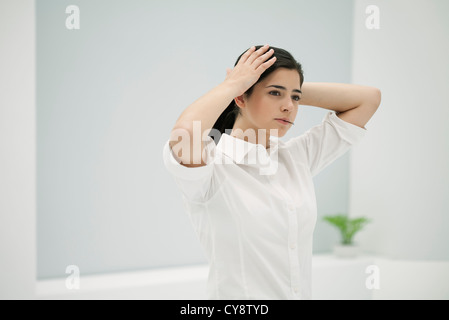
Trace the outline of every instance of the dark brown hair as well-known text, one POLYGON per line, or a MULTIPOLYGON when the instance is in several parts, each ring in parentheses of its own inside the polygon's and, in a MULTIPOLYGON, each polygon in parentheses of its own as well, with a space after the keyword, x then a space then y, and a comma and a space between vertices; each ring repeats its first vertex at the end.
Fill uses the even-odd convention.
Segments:
MULTIPOLYGON (((292 70, 297 70, 300 76, 300 88, 304 81, 304 77, 301 64, 297 61, 294 58, 289 52, 283 49, 274 47, 269 47, 275 51, 270 58, 275 56, 276 60, 273 65, 263 72, 255 84, 247 90, 244 94, 249 97, 251 95, 255 85, 260 82, 274 71, 280 68, 284 68, 292 70)), ((234 99, 218 118, 213 126, 209 135, 214 138, 214 133, 220 132, 220 136, 224 133, 226 129, 231 130, 233 127, 238 115, 241 114, 241 109, 236 105, 234 99)), ((248 49, 247 48, 237 59, 234 66, 236 66, 242 56, 248 49)), ((215 137, 215 142, 218 143, 220 137, 215 137)), ((255 46, 256 50, 263 46, 259 45, 255 46)))

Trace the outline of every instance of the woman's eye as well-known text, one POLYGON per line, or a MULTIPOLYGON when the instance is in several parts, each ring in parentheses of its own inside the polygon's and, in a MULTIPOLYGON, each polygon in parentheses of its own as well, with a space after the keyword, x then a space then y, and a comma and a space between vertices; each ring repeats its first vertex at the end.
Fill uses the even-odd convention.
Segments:
MULTIPOLYGON (((271 91, 268 93, 272 95, 279 96, 280 94, 280 92, 278 91, 271 91)), ((300 96, 292 96, 292 97, 295 101, 299 101, 301 99, 300 96)))

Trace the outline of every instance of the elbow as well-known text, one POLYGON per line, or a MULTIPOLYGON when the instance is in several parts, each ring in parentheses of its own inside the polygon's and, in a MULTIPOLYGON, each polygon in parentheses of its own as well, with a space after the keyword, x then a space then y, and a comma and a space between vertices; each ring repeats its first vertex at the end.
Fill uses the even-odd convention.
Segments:
POLYGON ((380 106, 381 102, 381 90, 377 88, 373 87, 371 87, 370 90, 369 99, 368 97, 369 103, 370 105, 377 109, 380 106))
POLYGON ((186 121, 182 122, 177 122, 172 129, 172 135, 174 134, 175 136, 179 134, 181 132, 184 137, 184 135, 188 135, 190 137, 192 136, 194 131, 195 125, 194 123, 186 121))
POLYGON ((373 111, 377 110, 380 105, 381 101, 381 90, 375 87, 365 87, 365 89, 362 96, 360 104, 357 106, 363 106, 370 109, 375 110, 373 111))

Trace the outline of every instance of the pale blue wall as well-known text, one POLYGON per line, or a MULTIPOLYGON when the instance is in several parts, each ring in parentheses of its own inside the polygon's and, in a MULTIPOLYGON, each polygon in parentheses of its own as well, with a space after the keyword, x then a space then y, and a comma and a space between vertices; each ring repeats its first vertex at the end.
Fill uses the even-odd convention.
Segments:
MULTIPOLYGON (((164 167, 161 156, 162 148, 178 116, 189 104, 223 80, 228 66, 232 67, 238 55, 253 44, 269 44, 287 49, 304 65, 305 81, 350 82, 351 66, 353 0, 287 1, 212 1, 194 1, 102 0, 92 1, 38 0, 36 4, 37 32, 37 192, 38 279, 63 276, 67 265, 78 265, 82 274, 89 274, 203 263, 205 258, 184 210, 179 190, 164 167), (68 30, 65 26, 67 5, 78 5, 81 13, 80 30, 68 30)), ((321 215, 346 211, 348 207, 349 154, 346 154, 315 178, 319 217, 315 235, 315 252, 329 251, 337 237, 334 230, 320 221, 321 215)), ((299 113, 296 126, 283 139, 298 135, 322 121, 327 110, 305 107, 299 113)))
MULTIPOLYGON (((352 209, 369 217, 373 222, 359 237, 359 242, 367 250, 399 260, 449 260, 449 127, 447 123, 449 116, 448 92, 449 86, 449 1, 443 0, 393 0, 376 0, 380 16, 380 30, 370 30, 365 27, 364 13, 366 7, 373 3, 368 0, 359 0, 355 4, 353 80, 378 87, 382 92, 382 103, 372 120, 367 138, 354 153, 351 184, 355 192, 351 204, 352 209)), ((407 280, 410 284, 416 286, 413 281, 407 280)), ((398 276, 407 278, 405 273, 398 276)))

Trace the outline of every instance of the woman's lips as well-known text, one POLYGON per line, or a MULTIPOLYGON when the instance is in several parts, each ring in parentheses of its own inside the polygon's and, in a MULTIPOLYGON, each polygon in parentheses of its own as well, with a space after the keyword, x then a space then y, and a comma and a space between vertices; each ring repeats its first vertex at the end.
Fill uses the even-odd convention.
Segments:
POLYGON ((275 120, 284 125, 292 124, 294 123, 288 122, 290 121, 279 119, 277 119, 275 120))

